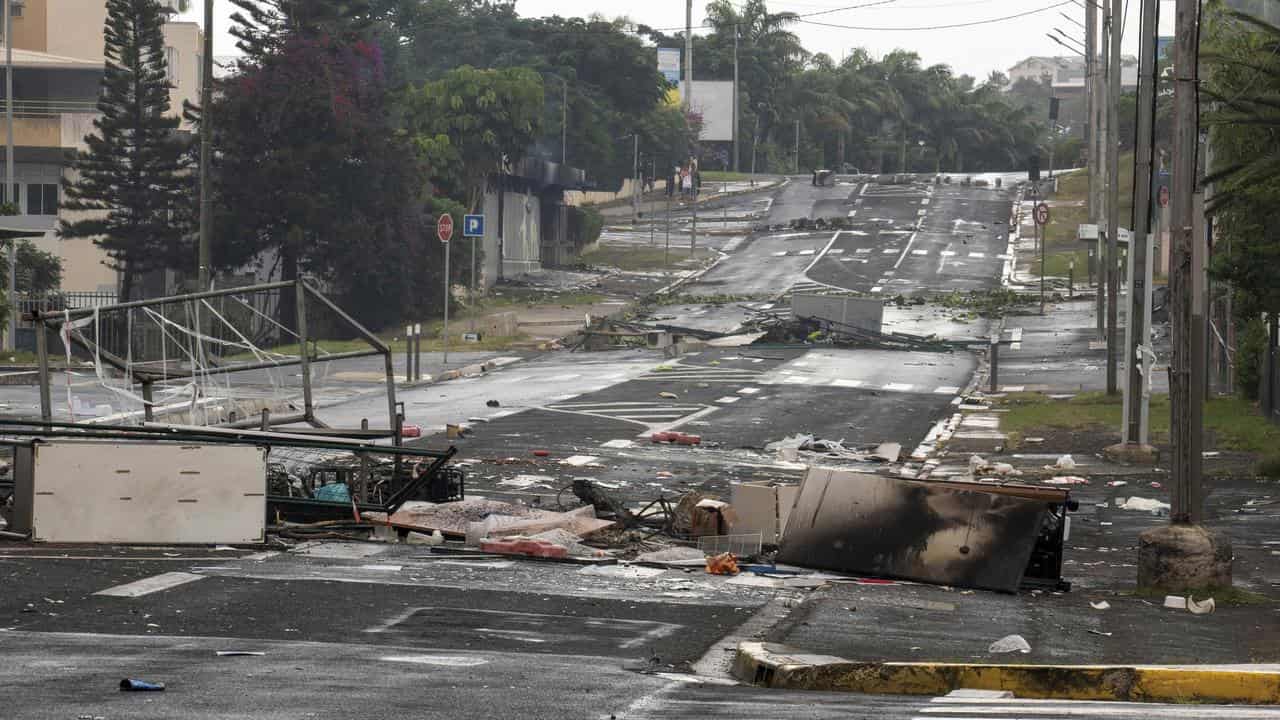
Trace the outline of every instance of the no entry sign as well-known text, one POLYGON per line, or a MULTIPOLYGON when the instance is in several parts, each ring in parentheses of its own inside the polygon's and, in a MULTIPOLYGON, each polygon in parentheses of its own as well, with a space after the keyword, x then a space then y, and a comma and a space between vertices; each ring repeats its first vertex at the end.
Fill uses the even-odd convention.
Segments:
POLYGON ((1050 216, 1049 206, 1044 203, 1039 203, 1034 210, 1034 219, 1037 224, 1042 226, 1048 223, 1050 216))
POLYGON ((444 214, 439 217, 437 225, 437 236, 442 243, 448 243, 453 233, 453 220, 449 214, 444 214))

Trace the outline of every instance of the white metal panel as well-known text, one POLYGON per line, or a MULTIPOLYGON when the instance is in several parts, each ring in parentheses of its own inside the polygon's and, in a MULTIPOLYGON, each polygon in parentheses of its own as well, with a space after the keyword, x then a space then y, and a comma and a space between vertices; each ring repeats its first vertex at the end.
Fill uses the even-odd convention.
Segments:
POLYGON ((37 445, 34 464, 33 501, 33 539, 46 542, 206 543, 256 543, 264 541, 266 506, 266 450, 255 446, 176 444, 153 442, 97 442, 60 440, 37 445))

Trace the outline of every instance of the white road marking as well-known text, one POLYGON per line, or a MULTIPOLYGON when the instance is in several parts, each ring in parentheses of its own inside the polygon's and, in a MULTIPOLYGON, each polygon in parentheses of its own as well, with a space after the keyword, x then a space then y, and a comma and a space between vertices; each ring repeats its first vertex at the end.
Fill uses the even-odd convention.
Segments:
POLYGON ((134 598, 165 590, 188 583, 204 579, 206 576, 183 572, 168 572, 113 587, 94 593, 94 595, 134 598))
POLYGON ((897 392, 908 392, 912 390, 914 386, 912 384, 900 383, 891 383, 884 385, 882 389, 886 391, 897 392))
MULTIPOLYGON (((944 250, 940 252, 940 256, 947 257, 952 257, 956 255, 956 252, 951 250, 944 250)), ((950 245, 947 246, 950 247, 950 245)))
POLYGON ((1025 386, 1002 386, 998 389, 1003 393, 1012 393, 1021 392, 1025 391, 1025 386))
POLYGON ((717 399, 715 402, 723 404, 730 404, 738 401, 742 398, 738 396, 724 396, 717 399))
POLYGON ((885 248, 882 250, 882 254, 892 254, 897 252, 897 248, 885 248))
POLYGON ((760 392, 760 388, 756 387, 745 387, 736 391, 737 393, 745 395, 752 395, 756 394, 760 392))
POLYGON ((780 252, 775 252, 771 254, 774 257, 784 257, 788 255, 788 251, 778 251, 780 252))
POLYGON ((919 216, 923 216, 926 214, 927 210, 923 208, 922 208, 917 211, 917 215, 919 216))
POLYGON ((910 249, 918 233, 913 232, 909 237, 905 248, 904 249, 902 254, 895 263, 893 267, 896 269, 900 266, 910 249))
POLYGON ((861 254, 871 253, 871 248, 857 248, 854 253, 861 254))
POLYGON ((856 216, 857 210, 852 210, 847 213, 847 217, 852 218, 856 216))
POLYGON ((827 255, 837 255, 844 254, 845 250, 842 248, 835 248, 828 251, 827 255))
POLYGON ((860 380, 844 379, 839 379, 832 380, 831 385, 837 387, 855 388, 860 387, 864 382, 860 380))
POLYGON ((930 202, 930 198, 923 198, 921 202, 922 205, 928 205, 930 202))
POLYGON ((361 569, 367 570, 391 572, 399 572, 403 569, 403 565, 383 564, 369 564, 360 566, 361 569))
POLYGON ((928 250, 923 249, 912 250, 912 255, 917 256, 924 256, 928 254, 928 250))
POLYGON ((985 258, 985 252, 970 252, 968 258, 979 259, 985 258))
POLYGON ((954 394, 958 393, 960 388, 955 386, 938 386, 933 392, 936 394, 954 394))
POLYGON ((452 667, 472 667, 486 664, 490 661, 484 658, 461 656, 431 655, 397 655, 379 657, 380 661, 452 667))
POLYGON ((804 256, 810 256, 815 254, 815 250, 811 249, 805 249, 798 251, 797 255, 804 256))
POLYGON ((880 286, 875 286, 870 289, 870 292, 874 293, 878 293, 882 291, 883 288, 880 286))

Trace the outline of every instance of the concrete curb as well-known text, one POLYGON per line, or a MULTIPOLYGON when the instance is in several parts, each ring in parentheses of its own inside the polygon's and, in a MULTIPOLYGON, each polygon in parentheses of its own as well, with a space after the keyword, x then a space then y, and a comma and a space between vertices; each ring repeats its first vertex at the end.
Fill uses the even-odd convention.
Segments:
POLYGON ((743 682, 771 688, 885 694, 941 696, 958 689, 1012 691, 1017 698, 1036 699, 1185 703, 1242 704, 1280 704, 1280 672, 1214 667, 1002 665, 998 664, 856 662, 837 657, 807 654, 783 646, 758 642, 739 643, 732 674, 743 682))

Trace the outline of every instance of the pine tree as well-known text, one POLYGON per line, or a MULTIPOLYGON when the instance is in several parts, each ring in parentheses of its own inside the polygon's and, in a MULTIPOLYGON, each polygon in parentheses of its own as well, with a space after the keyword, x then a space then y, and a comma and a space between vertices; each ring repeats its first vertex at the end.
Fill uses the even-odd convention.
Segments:
POLYGON ((108 0, 105 28, 105 68, 94 131, 84 139, 88 147, 75 161, 76 179, 66 188, 64 209, 89 212, 81 219, 62 221, 58 234, 63 238, 90 238, 107 252, 109 267, 121 272, 120 299, 130 300, 141 274, 161 268, 192 266, 190 215, 188 192, 189 159, 184 152, 185 142, 178 134, 179 117, 169 115, 169 86, 162 28, 166 12, 157 0, 108 0))

